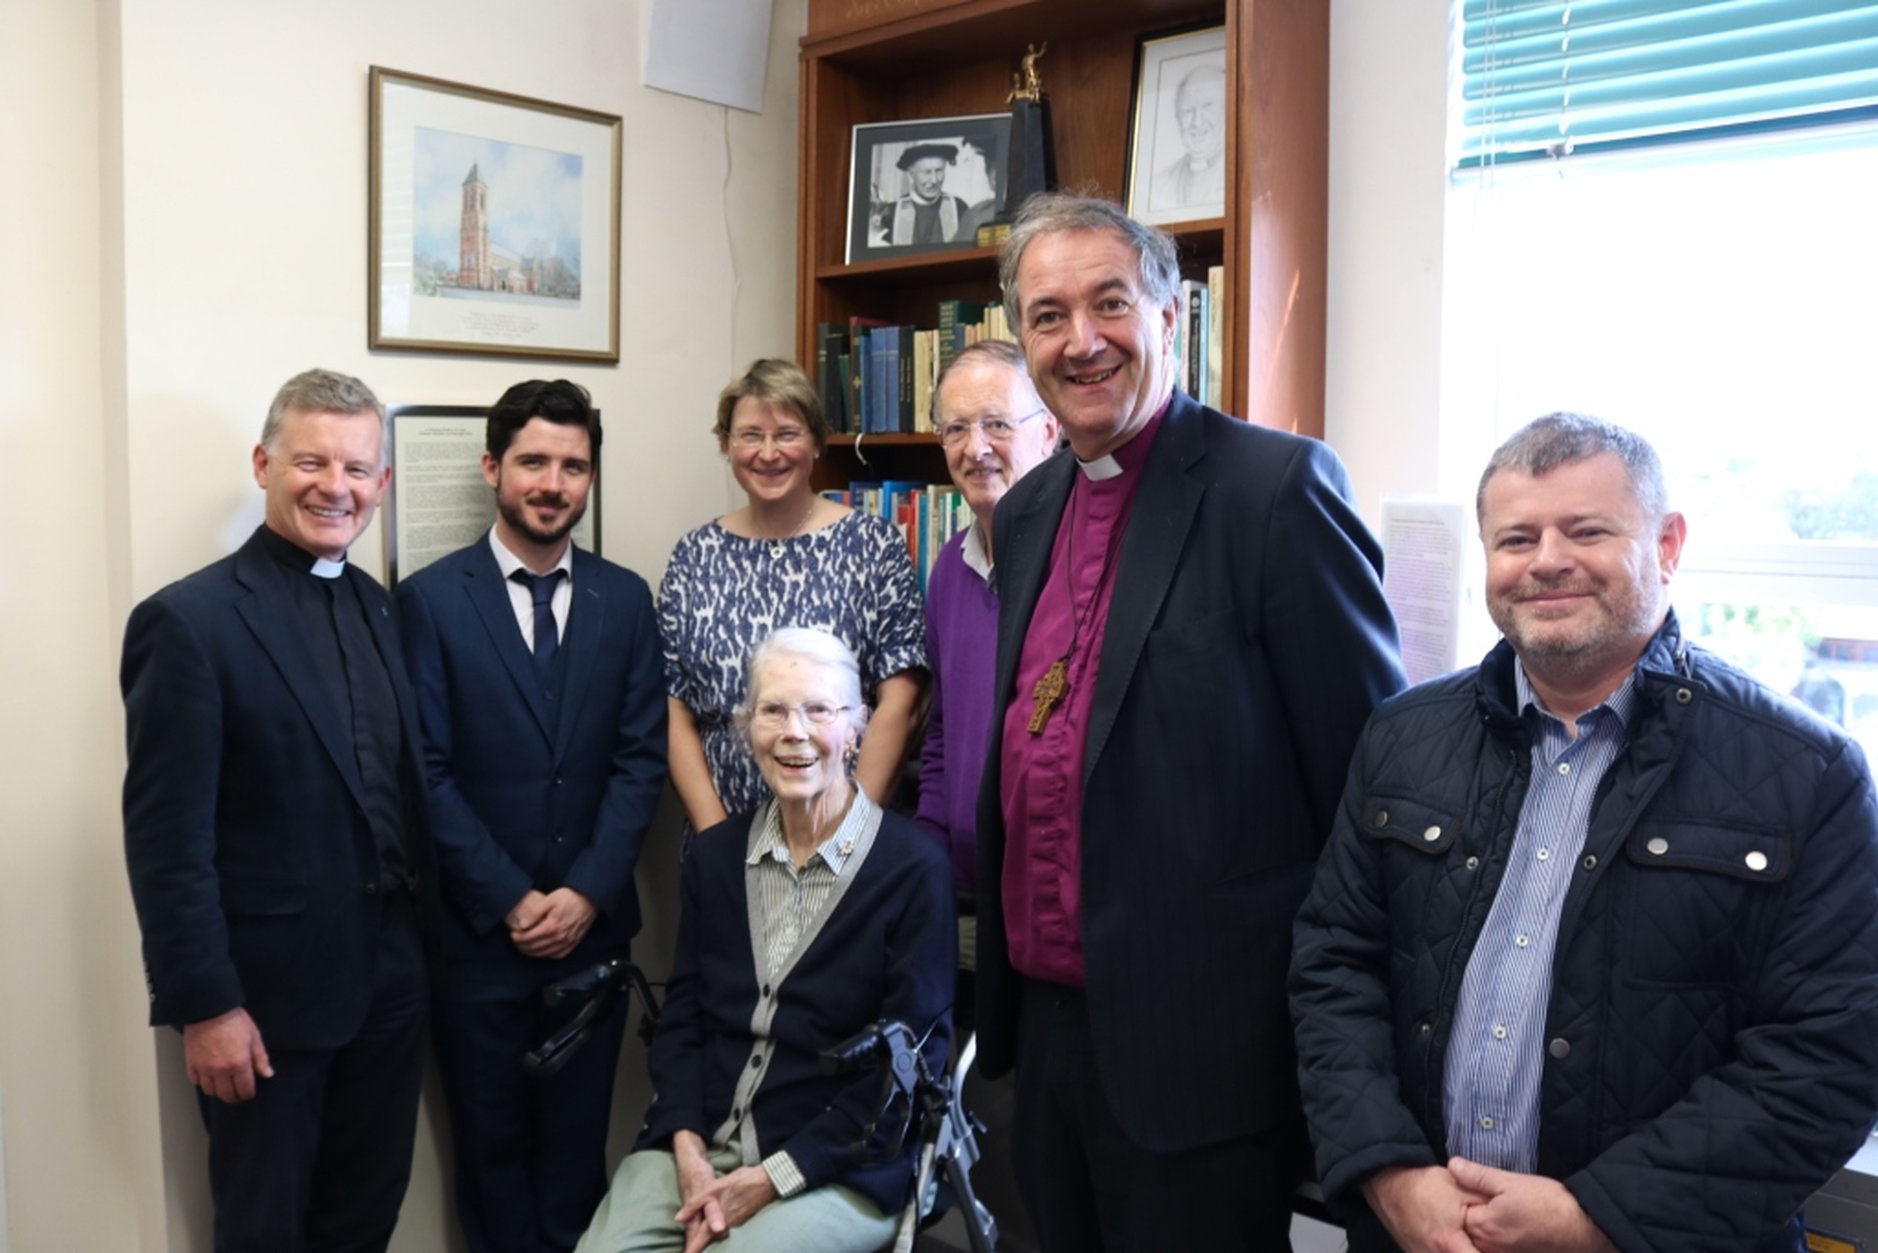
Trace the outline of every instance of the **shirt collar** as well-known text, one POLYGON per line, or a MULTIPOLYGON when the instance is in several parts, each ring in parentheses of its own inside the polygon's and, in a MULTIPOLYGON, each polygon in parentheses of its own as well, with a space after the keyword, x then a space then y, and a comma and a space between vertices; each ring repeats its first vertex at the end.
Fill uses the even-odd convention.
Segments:
MULTIPOLYGON (((858 786, 853 789, 853 800, 843 820, 824 842, 810 855, 805 867, 819 859, 839 877, 854 860, 856 851, 863 845, 863 835, 878 823, 879 809, 858 786)), ((766 802, 753 821, 745 859, 747 865, 758 865, 767 859, 789 866, 793 860, 782 832, 779 806, 773 799, 766 802)))
POLYGON ((961 556, 967 568, 975 572, 988 583, 991 581, 993 565, 985 544, 982 525, 975 518, 968 528, 962 545, 961 556))
MULTIPOLYGON (((1617 718, 1619 726, 1627 728, 1637 703, 1637 671, 1633 668, 1618 687, 1595 708, 1584 713, 1578 719, 1579 723, 1606 709, 1617 718)), ((1516 705, 1522 716, 1530 709, 1562 725, 1563 721, 1546 708, 1543 701, 1531 683, 1522 662, 1515 653, 1515 673, 1516 705)))
POLYGON ((315 577, 328 580, 339 578, 345 571, 346 563, 343 559, 336 561, 310 553, 269 527, 263 526, 263 542, 271 556, 282 565, 293 571, 309 573, 315 577))
POLYGON ((1102 482, 1139 469, 1145 462, 1171 402, 1172 390, 1143 428, 1113 451, 1091 461, 1077 461, 1077 466, 1089 481, 1102 482))
MULTIPOLYGON (((498 536, 496 529, 493 525, 488 533, 489 544, 503 578, 508 581, 517 570, 529 570, 526 564, 506 547, 498 536)), ((572 555, 574 546, 571 540, 564 547, 560 558, 550 571, 540 572, 544 574, 556 570, 565 571, 569 587, 572 582, 572 555)))

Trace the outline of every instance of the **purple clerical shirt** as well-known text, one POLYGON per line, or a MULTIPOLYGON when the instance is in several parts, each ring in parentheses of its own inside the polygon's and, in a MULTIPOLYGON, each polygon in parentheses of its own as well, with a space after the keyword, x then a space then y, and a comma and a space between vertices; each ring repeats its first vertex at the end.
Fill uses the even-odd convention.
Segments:
POLYGON ((1015 695, 1004 713, 1000 797, 1007 837, 1001 884, 1009 959, 1013 968, 1027 977, 1075 986, 1085 985, 1080 900, 1082 773, 1088 727, 1120 550, 1144 465, 1166 409, 1165 403, 1140 433, 1107 457, 1079 466, 1055 538, 1048 574, 1028 626, 1018 667, 1015 695), (1050 712, 1039 734, 1029 732, 1036 683, 1067 652, 1068 689, 1050 712))
POLYGON ((946 544, 932 566, 925 601, 926 653, 933 679, 925 745, 922 752, 917 820, 947 848, 952 866, 955 891, 962 897, 972 894, 976 880, 976 803, 996 712, 994 700, 998 602, 976 522, 946 544))

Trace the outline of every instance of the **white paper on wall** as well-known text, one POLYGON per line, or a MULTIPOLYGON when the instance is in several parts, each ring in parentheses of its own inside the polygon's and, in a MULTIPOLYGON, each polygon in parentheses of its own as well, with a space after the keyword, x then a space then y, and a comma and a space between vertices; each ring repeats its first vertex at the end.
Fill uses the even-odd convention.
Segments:
POLYGON ((773 0, 653 0, 643 79, 647 86, 760 114, 773 0))
POLYGON ((1381 502, 1381 539, 1384 550, 1384 591, 1400 632, 1402 660, 1410 683, 1418 683, 1456 669, 1464 577, 1463 559, 1469 524, 1466 508, 1454 502, 1391 498, 1381 502))

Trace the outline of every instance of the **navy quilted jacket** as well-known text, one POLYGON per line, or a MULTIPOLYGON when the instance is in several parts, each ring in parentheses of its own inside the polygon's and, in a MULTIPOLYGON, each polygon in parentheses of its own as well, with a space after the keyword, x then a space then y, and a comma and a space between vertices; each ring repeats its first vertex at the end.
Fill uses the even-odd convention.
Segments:
MULTIPOLYGON (((1878 811, 1869 770, 1857 745, 1708 653, 1685 644, 1672 614, 1640 661, 1639 704, 1629 744, 1605 776, 1563 914, 1546 1023, 1538 1170, 1565 1183, 1591 1218, 1621 1250, 1800 1250, 1799 1207, 1855 1150, 1878 1116, 1878 811)), ((1297 926, 1292 988, 1304 1096, 1326 1194, 1349 1216, 1353 1250, 1393 1247, 1363 1203, 1359 1185, 1382 1167, 1446 1161, 1441 1076, 1462 975, 1503 873, 1530 772, 1529 735, 1513 709, 1513 654, 1504 642, 1479 667, 1419 686, 1378 709, 1357 749, 1333 834, 1297 926)))

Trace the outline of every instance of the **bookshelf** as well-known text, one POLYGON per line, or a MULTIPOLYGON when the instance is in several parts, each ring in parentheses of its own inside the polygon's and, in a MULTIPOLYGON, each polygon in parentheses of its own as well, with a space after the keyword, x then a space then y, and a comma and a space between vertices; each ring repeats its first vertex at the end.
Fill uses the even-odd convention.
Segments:
MULTIPOLYGON (((1323 416, 1329 6, 1326 0, 924 0, 809 0, 807 31, 801 42, 796 347, 798 360, 814 373, 817 324, 859 316, 930 327, 942 299, 997 300, 995 249, 983 248, 844 264, 852 129, 856 124, 1001 111, 1026 44, 1049 41, 1040 69, 1051 108, 1059 185, 1120 198, 1123 191, 1138 38, 1183 27, 1225 23, 1229 108, 1226 215, 1165 227, 1179 242, 1183 275, 1203 279, 1208 265, 1224 266, 1223 345, 1222 410, 1319 437, 1323 416)), ((838 487, 855 478, 946 479, 943 455, 931 435, 874 435, 835 437, 818 470, 818 487, 838 487)))

